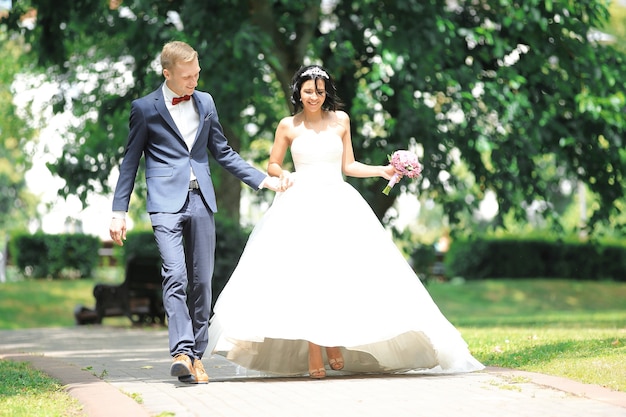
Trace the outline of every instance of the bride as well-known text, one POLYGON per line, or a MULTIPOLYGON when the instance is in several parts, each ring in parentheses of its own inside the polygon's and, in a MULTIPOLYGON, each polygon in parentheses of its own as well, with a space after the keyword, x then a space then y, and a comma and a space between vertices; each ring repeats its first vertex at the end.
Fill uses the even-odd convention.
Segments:
POLYGON ((301 68, 293 77, 292 100, 297 113, 279 121, 267 173, 280 178, 284 192, 278 194, 270 208, 253 230, 237 267, 216 303, 209 330, 209 349, 246 368, 279 375, 308 375, 313 378, 325 378, 327 369, 355 372, 388 372, 417 371, 446 373, 475 371, 485 368, 470 353, 460 334, 443 315, 361 195, 342 176, 391 178, 395 171, 392 166, 372 166, 355 161, 352 145, 349 116, 341 110, 333 81, 325 69, 314 65, 301 68), (296 171, 292 174, 281 167, 288 149, 292 156, 296 171))

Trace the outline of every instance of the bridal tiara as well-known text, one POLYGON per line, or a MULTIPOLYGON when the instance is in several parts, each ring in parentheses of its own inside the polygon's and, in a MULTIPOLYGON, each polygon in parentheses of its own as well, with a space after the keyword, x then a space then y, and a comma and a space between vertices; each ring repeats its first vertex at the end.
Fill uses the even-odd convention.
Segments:
POLYGON ((329 76, 327 72, 318 67, 312 67, 307 70, 301 74, 301 77, 305 77, 310 76, 316 77, 318 76, 329 80, 329 76))

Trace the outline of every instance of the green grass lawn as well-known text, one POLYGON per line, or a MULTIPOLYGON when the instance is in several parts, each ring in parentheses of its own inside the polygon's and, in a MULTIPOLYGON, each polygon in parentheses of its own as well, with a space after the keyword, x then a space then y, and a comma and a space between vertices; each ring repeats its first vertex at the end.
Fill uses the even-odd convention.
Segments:
MULTIPOLYGON (((93 295, 93 288, 96 283, 121 283, 121 271, 111 268, 111 271, 98 271, 95 279, 60 280, 34 279, 8 282, 0 285, 0 329, 10 329, 52 327, 65 327, 75 325, 74 310, 76 306, 81 305, 91 308, 95 307, 95 299, 93 295)), ((129 320, 124 318, 107 318, 105 323, 131 324, 129 320)))
MULTIPOLYGON (((565 377, 585 383, 597 384, 615 390, 626 392, 626 296, 626 283, 555 280, 486 280, 473 282, 430 283, 427 287, 433 298, 447 318, 459 329, 476 358, 486 365, 511 368, 565 377)), ((27 280, 0 284, 0 329, 74 326, 74 308, 80 304, 91 308, 95 302, 92 293, 95 282, 119 282, 119 273, 100 273, 95 280, 27 280)), ((105 318, 106 325, 131 326, 131 322, 125 318, 105 318)), ((0 366, 0 394, 6 389, 6 369, 0 366)), ((34 389, 40 391, 44 402, 50 390, 34 389)), ((7 399, 0 399, 0 410, 7 408, 7 399)), ((20 396, 9 396, 13 401, 20 396)))
POLYGON ((433 283, 428 286, 429 291, 445 315, 461 331, 473 354, 486 365, 511 368, 565 377, 581 382, 601 385, 610 389, 626 392, 626 304, 626 283, 555 280, 488 280, 455 285, 451 283, 433 283))
POLYGON ((481 327, 506 326, 525 326, 530 327, 541 326, 590 327, 626 327, 626 283, 559 280, 516 280, 495 280, 473 281, 458 284, 450 283, 433 283, 426 285, 429 291, 446 316, 457 326, 481 327))
POLYGON ((48 417, 55 416, 74 417, 85 416, 81 404, 64 390, 60 383, 41 372, 33 369, 30 365, 24 362, 13 362, 0 360, 0 417, 48 417))

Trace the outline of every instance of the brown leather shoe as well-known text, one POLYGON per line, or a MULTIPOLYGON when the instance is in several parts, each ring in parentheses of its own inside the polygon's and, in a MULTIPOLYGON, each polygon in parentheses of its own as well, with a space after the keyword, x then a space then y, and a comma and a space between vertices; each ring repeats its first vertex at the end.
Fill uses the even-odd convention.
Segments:
POLYGON ((184 376, 179 376, 178 379, 181 382, 191 384, 207 384, 209 381, 209 377, 205 370, 201 360, 195 358, 194 363, 194 372, 192 375, 184 376))
POLYGON ((209 381, 209 377, 205 370, 203 365, 200 359, 195 359, 194 364, 195 376, 196 384, 207 384, 209 381))
POLYGON ((187 355, 183 354, 179 354, 174 357, 174 361, 171 365, 170 372, 171 376, 176 376, 178 377, 191 375, 194 373, 194 369, 191 360, 187 355))

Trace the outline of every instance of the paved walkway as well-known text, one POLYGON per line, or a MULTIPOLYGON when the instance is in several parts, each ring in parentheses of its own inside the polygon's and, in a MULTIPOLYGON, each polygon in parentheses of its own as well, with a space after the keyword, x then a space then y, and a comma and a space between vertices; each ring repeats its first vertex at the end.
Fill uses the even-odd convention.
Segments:
POLYGON ((216 355, 203 361, 211 378, 208 385, 189 385, 180 383, 169 375, 170 358, 167 349, 167 332, 162 329, 123 329, 104 326, 80 326, 72 328, 0 331, 0 357, 18 361, 27 361, 65 384, 68 391, 80 401, 89 417, 141 417, 145 416, 178 417, 314 417, 356 416, 360 417, 405 416, 538 417, 626 417, 626 394, 612 391, 603 388, 539 374, 492 368, 476 373, 457 375, 348 375, 332 372, 324 379, 264 377, 257 373, 247 371, 216 355))

